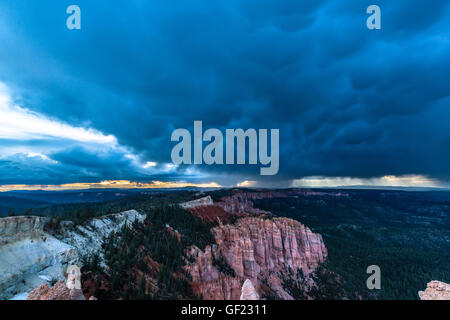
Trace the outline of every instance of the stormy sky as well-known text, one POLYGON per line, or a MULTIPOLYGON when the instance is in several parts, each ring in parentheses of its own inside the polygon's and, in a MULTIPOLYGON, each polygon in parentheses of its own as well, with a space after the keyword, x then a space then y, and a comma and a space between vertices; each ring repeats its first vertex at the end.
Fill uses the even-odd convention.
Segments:
POLYGON ((51 184, 99 182, 103 180, 160 181, 271 186, 370 184, 448 186, 450 181, 450 4, 448 0, 417 1, 409 0, 384 1, 378 0, 265 0, 163 1, 131 0, 127 1, 85 0, 58 1, 0 0, 0 184, 51 184), (174 143, 169 140, 175 128, 192 129, 194 120, 202 120, 204 128, 280 129, 280 170, 277 176, 261 177, 258 166, 173 166, 170 156, 174 143), (381 30, 368 30, 366 8, 372 4, 380 5, 382 18, 381 30), (81 8, 81 30, 68 30, 66 8, 74 3, 81 8))

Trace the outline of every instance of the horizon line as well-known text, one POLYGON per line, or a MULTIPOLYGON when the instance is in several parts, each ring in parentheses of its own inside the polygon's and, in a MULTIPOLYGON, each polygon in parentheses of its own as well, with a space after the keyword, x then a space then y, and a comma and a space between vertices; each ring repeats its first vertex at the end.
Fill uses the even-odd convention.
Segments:
POLYGON ((328 186, 324 185, 318 186, 293 186, 293 185, 281 187, 277 186, 270 187, 266 186, 246 185, 237 184, 232 186, 224 186, 215 182, 197 183, 182 181, 172 182, 162 181, 140 182, 125 180, 103 180, 99 182, 83 182, 60 184, 8 184, 0 185, 0 193, 19 191, 50 191, 50 192, 65 191, 109 190, 113 189, 122 190, 135 190, 158 189, 176 189, 187 188, 210 189, 269 189, 273 190, 282 189, 322 189, 375 190, 402 190, 406 191, 421 190, 450 191, 450 187, 438 186, 422 186, 418 185, 408 186, 358 184, 354 185, 343 185, 339 186, 333 185, 328 186))

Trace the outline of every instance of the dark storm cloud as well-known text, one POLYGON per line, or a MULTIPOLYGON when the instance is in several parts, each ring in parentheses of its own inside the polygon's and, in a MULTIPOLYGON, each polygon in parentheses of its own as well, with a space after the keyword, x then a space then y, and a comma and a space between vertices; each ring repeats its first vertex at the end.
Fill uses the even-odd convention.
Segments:
MULTIPOLYGON (((109 1, 41 1, 17 1, 0 4, 0 80, 10 87, 20 105, 76 125, 87 125, 117 138, 119 143, 146 161, 170 162, 170 133, 177 127, 192 128, 193 120, 203 120, 204 127, 231 128, 280 128, 280 175, 262 180, 277 183, 310 175, 369 177, 386 175, 421 174, 449 181, 450 143, 449 108, 450 81, 450 5, 448 1, 376 1, 382 10, 382 31, 371 31, 366 28, 366 8, 374 1, 199 1, 160 3, 137 1, 115 4, 109 1), (70 31, 65 28, 65 8, 73 2, 82 8, 82 31, 70 31)), ((119 153, 100 153, 77 146, 52 154, 52 158, 68 168, 80 168, 102 178, 149 178, 119 153)), ((257 180, 260 168, 217 166, 199 168, 234 183, 243 179, 257 180)))

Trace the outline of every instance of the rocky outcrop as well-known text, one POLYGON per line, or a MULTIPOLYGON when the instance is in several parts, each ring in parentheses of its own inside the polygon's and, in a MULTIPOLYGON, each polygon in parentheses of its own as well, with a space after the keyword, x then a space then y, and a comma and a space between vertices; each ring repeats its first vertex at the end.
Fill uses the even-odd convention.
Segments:
POLYGON ((419 291, 419 293, 418 294, 421 300, 450 300, 450 285, 443 282, 437 281, 432 281, 427 284, 427 287, 425 291, 419 291))
POLYGON ((211 197, 207 196, 202 198, 187 202, 181 204, 180 206, 185 209, 189 211, 190 213, 204 221, 209 223, 213 222, 226 223, 230 222, 231 217, 229 212, 227 212, 220 206, 214 203, 211 197))
POLYGON ((87 224, 83 226, 78 226, 76 232, 68 232, 68 235, 62 240, 76 248, 78 253, 82 256, 85 255, 89 255, 93 253, 99 253, 101 259, 101 246, 104 238, 113 232, 120 230, 125 225, 131 225, 136 220, 141 222, 145 219, 145 215, 140 213, 135 210, 131 210, 120 213, 104 216, 100 218, 93 219, 87 224))
POLYGON ((328 192, 314 191, 307 189, 297 189, 275 190, 261 191, 249 192, 238 190, 231 190, 231 195, 223 197, 217 202, 214 204, 221 206, 226 211, 235 215, 239 215, 247 213, 250 214, 266 214, 269 212, 255 208, 254 207, 254 201, 262 199, 282 198, 304 196, 308 197, 313 196, 319 196, 348 197, 348 194, 343 192, 333 191, 328 192))
POLYGON ((240 300, 259 300, 259 296, 256 291, 252 283, 248 278, 244 283, 242 287, 240 300))
POLYGON ((26 238, 37 238, 43 233, 43 229, 45 224, 48 219, 47 218, 26 216, 28 217, 9 217, 0 219, 0 246, 3 245, 16 242, 26 238))
POLYGON ((222 197, 220 202, 216 202, 216 205, 220 206, 227 212, 234 215, 253 214, 266 214, 266 211, 254 208, 253 205, 254 205, 253 200, 260 199, 270 196, 266 193, 239 192, 237 192, 230 196, 222 197))
POLYGON ((47 284, 64 279, 64 272, 69 265, 75 264, 80 265, 81 257, 92 253, 100 251, 103 237, 114 231, 118 231, 125 223, 132 223, 135 219, 142 220, 146 217, 133 210, 117 214, 94 219, 84 226, 79 226, 62 231, 58 238, 45 232, 44 226, 47 219, 39 217, 16 217, 0 219, 0 299, 8 299, 14 297, 25 297, 27 293, 43 284, 47 284))
POLYGON ((245 192, 238 189, 236 190, 231 190, 231 195, 225 196, 218 201, 214 202, 210 196, 208 196, 187 202, 181 203, 180 206, 205 221, 210 222, 219 220, 226 223, 230 221, 230 215, 238 216, 270 214, 271 213, 254 207, 254 201, 259 199, 286 198, 292 196, 297 196, 301 195, 306 196, 322 195, 339 196, 345 196, 345 194, 333 192, 326 193, 300 189, 292 189, 276 191, 245 192))
MULTIPOLYGON (((49 287, 47 284, 43 284, 29 293, 27 300, 86 300, 81 289, 69 289, 64 283, 64 281, 58 281, 53 287, 49 287)), ((96 297, 90 297, 89 300, 96 300, 96 297)))
POLYGON ((250 279, 258 292, 262 291, 264 285, 283 299, 293 299, 283 288, 280 274, 290 269, 295 271, 301 268, 304 275, 308 275, 322 262, 327 259, 327 251, 320 235, 312 233, 309 229, 298 222, 290 219, 284 218, 265 219, 260 217, 248 217, 240 219, 233 225, 222 225, 213 229, 217 245, 207 246, 204 252, 193 246, 189 254, 196 261, 186 266, 191 275, 194 283, 194 290, 205 299, 239 299, 242 293, 242 285, 246 279, 250 279), (222 259, 228 266, 223 267, 223 262, 217 263, 222 259))
POLYGON ((51 288, 46 284, 43 284, 38 287, 30 292, 26 300, 69 300, 69 294, 70 294, 69 290, 65 285, 63 281, 60 281, 51 288))
MULTIPOLYGON (((231 203, 219 202, 214 202, 210 196, 209 196, 180 204, 180 206, 188 211, 195 216, 208 223, 217 222, 221 224, 230 222, 233 215, 237 215, 239 213, 233 213, 233 208, 240 207, 240 205, 231 203)), ((248 203, 248 208, 253 208, 253 203, 248 203)), ((241 210, 244 212, 244 209, 241 210)))
POLYGON ((197 207, 213 205, 213 201, 211 197, 210 196, 206 196, 208 197, 205 197, 187 202, 180 204, 181 207, 185 209, 195 208, 197 207))
POLYGON ((249 214, 263 214, 267 212, 254 208, 252 200, 261 199, 269 197, 286 197, 285 193, 279 192, 242 192, 238 190, 233 192, 233 194, 229 196, 222 197, 219 202, 213 202, 212 198, 208 196, 187 202, 180 204, 181 207, 190 211, 194 211, 201 208, 215 206, 222 209, 228 214, 236 215, 249 214))
POLYGON ((190 213, 197 217, 206 222, 217 222, 220 224, 224 223, 228 223, 232 220, 232 215, 227 212, 221 207, 217 205, 212 205, 208 206, 201 206, 193 208, 187 209, 190 213))
POLYGON ((1 236, 0 255, 0 299, 7 299, 15 296, 18 294, 23 297, 27 292, 43 283, 48 283, 59 280, 64 278, 64 270, 67 265, 77 262, 78 256, 74 247, 44 232, 43 229, 46 219, 38 217, 14 217, 10 218, 0 219, 0 232, 1 236))

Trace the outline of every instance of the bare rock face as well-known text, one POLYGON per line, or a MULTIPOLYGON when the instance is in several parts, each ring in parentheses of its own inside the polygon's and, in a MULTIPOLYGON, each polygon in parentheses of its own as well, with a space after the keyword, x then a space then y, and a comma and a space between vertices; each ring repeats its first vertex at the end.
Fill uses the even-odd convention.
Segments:
POLYGON ((297 221, 285 218, 275 218, 271 220, 258 217, 249 217, 240 219, 234 225, 221 225, 213 229, 217 245, 209 246, 203 251, 195 247, 191 248, 190 256, 196 260, 186 267, 192 276, 194 291, 205 299, 236 300, 240 298, 244 281, 249 278, 257 291, 261 291, 261 285, 267 286, 283 299, 293 299, 290 295, 283 290, 279 273, 290 269, 295 270, 302 269, 304 275, 308 275, 322 262, 327 259, 327 252, 321 236, 313 233, 306 227, 297 221), (229 268, 224 268, 222 263, 216 263, 222 258, 229 268))
POLYGON ((114 232, 118 231, 125 225, 129 226, 136 220, 141 222, 145 219, 145 215, 140 213, 135 210, 129 210, 120 213, 108 215, 98 218, 94 218, 87 224, 83 226, 78 226, 76 232, 69 232, 69 236, 64 239, 64 241, 76 248, 81 256, 101 252, 101 247, 103 242, 103 238, 114 232))
POLYGON ((180 205, 181 207, 187 209, 191 208, 195 208, 205 206, 213 205, 213 201, 211 197, 210 196, 206 196, 208 197, 205 197, 191 201, 183 203, 180 205))
MULTIPOLYGON (((60 281, 50 288, 47 284, 43 284, 29 293, 27 300, 86 300, 83 294, 81 289, 70 289, 65 285, 64 281, 60 281)), ((96 298, 92 297, 88 300, 93 300, 96 298)))
POLYGON ((0 218, 0 299, 9 299, 24 295, 43 284, 47 284, 64 279, 64 273, 67 266, 80 264, 80 257, 100 250, 103 238, 113 232, 121 229, 124 224, 130 225, 135 219, 141 221, 146 217, 134 210, 124 212, 95 219, 82 226, 77 226, 75 230, 67 230, 64 235, 58 235, 58 238, 46 232, 44 226, 48 218, 29 216, 0 218))
POLYGON ((271 213, 254 207, 254 201, 259 199, 284 198, 291 196, 312 196, 319 195, 342 196, 347 196, 349 195, 339 192, 332 192, 328 193, 324 192, 318 192, 300 189, 290 189, 292 190, 274 191, 269 191, 247 192, 239 190, 233 190, 230 195, 222 197, 219 202, 214 202, 210 196, 208 196, 180 204, 182 208, 186 209, 203 220, 209 222, 220 220, 222 222, 227 223, 230 218, 230 215, 239 216, 270 214, 271 213))
POLYGON ((231 217, 230 213, 225 211, 222 207, 214 203, 211 197, 207 196, 199 199, 183 203, 180 206, 188 211, 195 216, 206 222, 211 222, 228 223, 231 217))
POLYGON ((44 232, 44 228, 47 218, 28 216, 10 217, 0 219, 0 299, 8 299, 19 294, 24 294, 37 287, 41 284, 64 279, 63 269, 65 265, 73 263, 77 258, 76 250, 71 246, 44 232))
POLYGON ((427 287, 425 291, 419 291, 419 296, 421 300, 450 300, 450 285, 443 282, 437 281, 432 281, 427 284, 427 287))
POLYGON ((220 209, 228 215, 259 214, 264 214, 268 212, 253 207, 253 200, 274 197, 286 197, 286 194, 279 192, 244 192, 237 190, 230 196, 221 197, 221 201, 217 202, 213 202, 212 198, 209 196, 187 202, 180 204, 181 207, 190 211, 203 219, 210 220, 209 218, 202 213, 202 209, 206 210, 210 209, 214 206, 217 213, 220 209))
POLYGON ((259 300, 259 296, 256 291, 251 281, 252 280, 247 279, 244 283, 243 287, 242 288, 240 300, 259 300))
POLYGON ((70 290, 65 286, 64 281, 60 281, 50 288, 47 284, 43 284, 34 290, 29 293, 27 300, 69 300, 70 290))
POLYGON ((241 192, 237 192, 232 195, 221 198, 221 201, 216 203, 217 205, 221 207, 227 212, 234 215, 251 214, 263 214, 267 213, 266 211, 254 208, 253 205, 253 200, 266 198, 274 196, 269 193, 263 192, 265 193, 241 192))
POLYGON ((348 197, 348 193, 338 192, 319 192, 306 189, 290 189, 288 190, 274 190, 268 191, 246 192, 239 190, 233 190, 232 195, 228 196, 222 197, 220 202, 216 202, 216 204, 222 207, 226 211, 234 215, 251 214, 267 214, 268 212, 253 207, 253 200, 277 198, 285 198, 291 196, 321 196, 325 195, 337 197, 348 197))
POLYGON ((42 234, 45 222, 47 221, 47 218, 27 216, 21 217, 9 217, 0 219, 0 245, 3 245, 19 241, 25 238, 35 238, 42 234))

